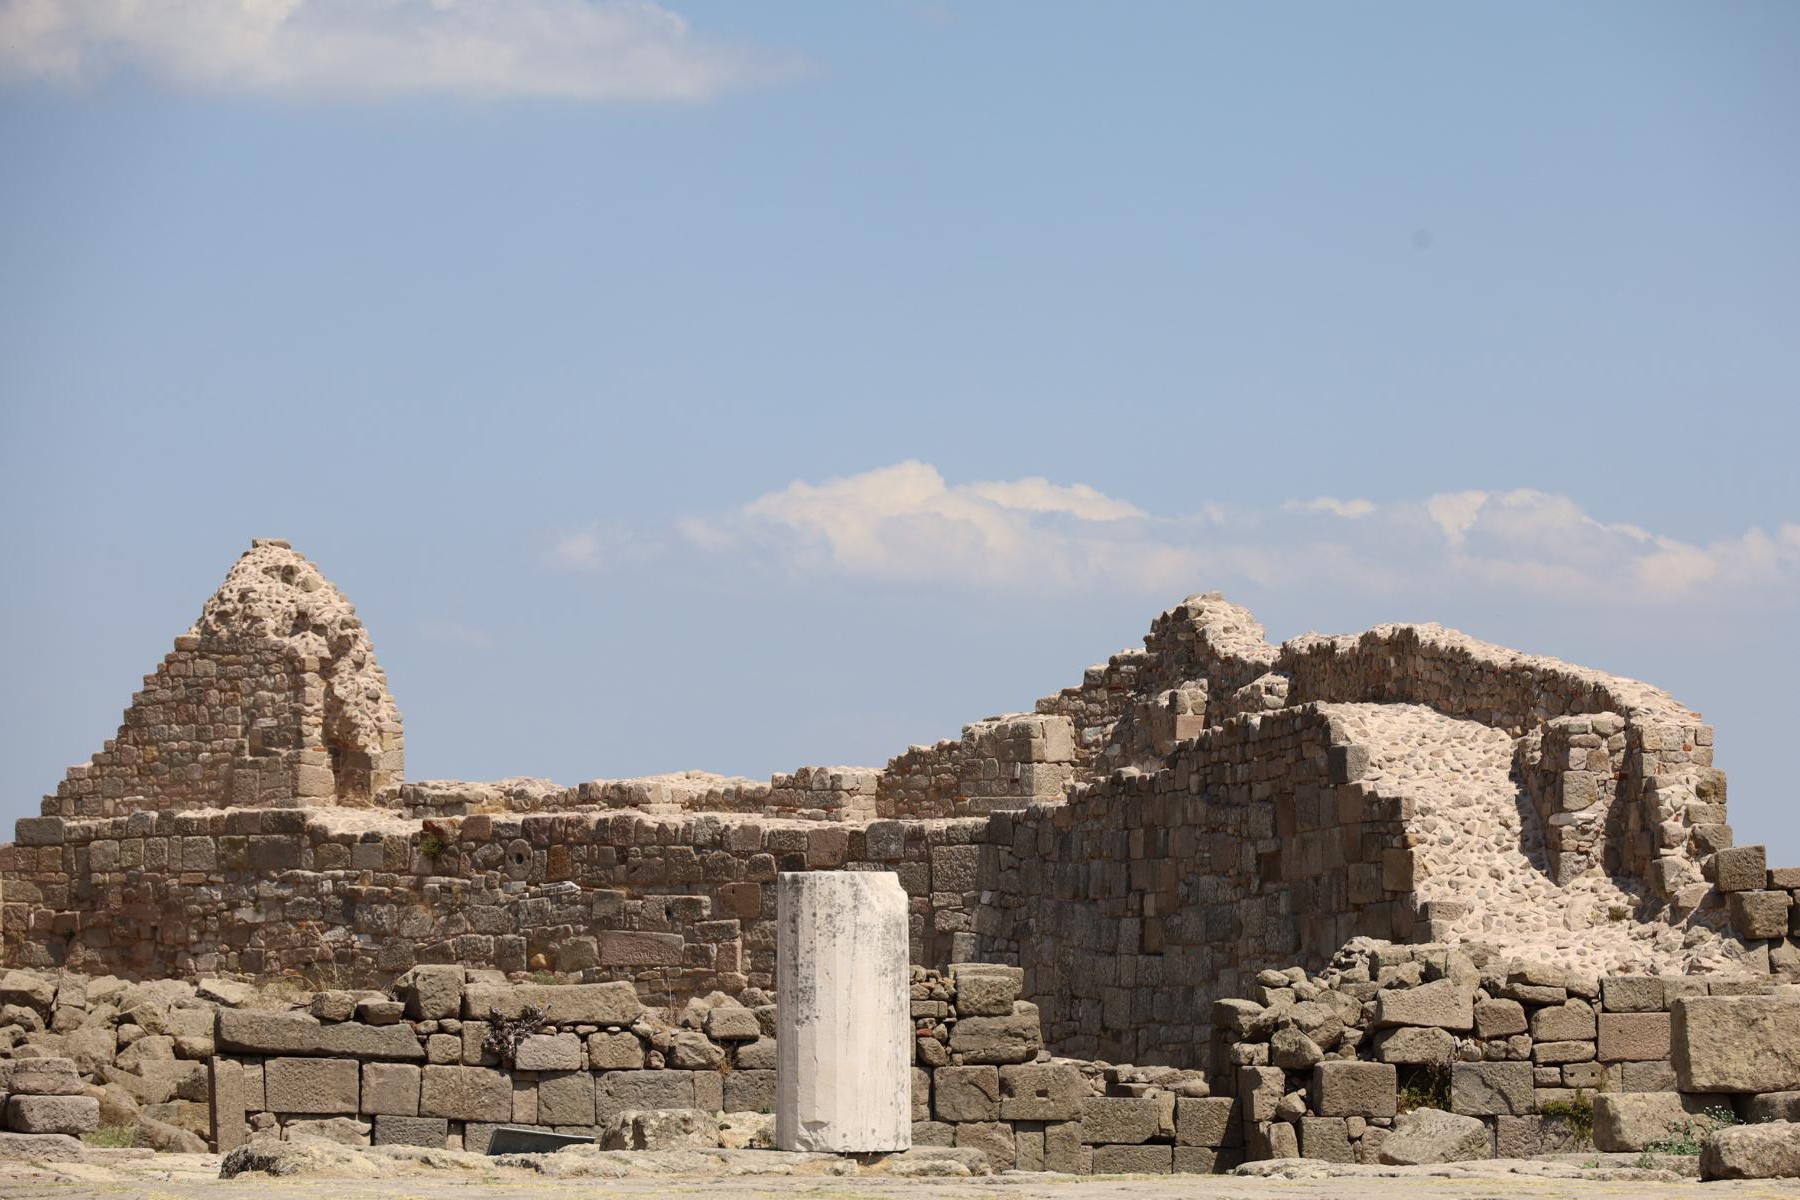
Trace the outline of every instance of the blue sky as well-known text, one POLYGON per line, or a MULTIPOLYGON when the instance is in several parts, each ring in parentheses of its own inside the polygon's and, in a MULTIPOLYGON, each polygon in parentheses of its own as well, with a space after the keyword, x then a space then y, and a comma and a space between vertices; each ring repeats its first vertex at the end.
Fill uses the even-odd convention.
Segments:
POLYGON ((582 779, 694 768, 760 775, 810 762, 871 763, 1072 682, 1186 593, 1217 588, 1254 608, 1276 638, 1416 619, 1657 682, 1716 722, 1738 837, 1800 864, 1791 752, 1800 596, 1800 71, 1800 10, 1789 4, 1392 5, 596 4, 587 0, 0 2, 0 490, 4 488, 0 817, 21 815, 115 729, 129 696, 253 536, 288 536, 359 604, 407 718, 411 777, 582 779))

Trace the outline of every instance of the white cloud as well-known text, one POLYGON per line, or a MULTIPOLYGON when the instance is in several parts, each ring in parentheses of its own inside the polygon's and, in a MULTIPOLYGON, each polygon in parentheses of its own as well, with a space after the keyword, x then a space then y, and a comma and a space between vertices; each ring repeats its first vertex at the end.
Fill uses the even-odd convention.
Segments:
MULTIPOLYGON (((1570 497, 1526 489, 1498 492, 1467 491, 1385 503, 1322 497, 1262 507, 1205 502, 1189 513, 1160 517, 1090 486, 1035 478, 951 484, 930 464, 910 461, 853 475, 790 484, 721 514, 685 518, 675 525, 674 541, 703 556, 745 559, 789 571, 935 586, 1019 590, 1120 590, 1160 597, 1246 582, 1267 587, 1327 587, 1366 594, 1437 594, 1468 587, 1565 605, 1661 605, 1694 601, 1791 603, 1800 592, 1800 525, 1789 523, 1695 544, 1592 516, 1570 497)), ((585 563, 605 556, 582 541, 565 556, 585 563)))
POLYGON ((662 553, 664 545, 658 537, 632 528, 621 521, 593 521, 580 528, 565 531, 552 536, 542 552, 544 564, 555 570, 573 572, 597 572, 616 566, 642 563, 662 553))
POLYGON ((1289 501, 1283 507, 1285 511, 1319 513, 1328 514, 1347 519, 1356 519, 1371 515, 1375 510, 1375 505, 1366 499, 1343 500, 1333 497, 1322 496, 1306 501, 1289 501))
POLYGON ((494 97, 531 96, 603 101, 690 101, 789 74, 794 64, 758 52, 697 37, 683 17, 649 0, 0 0, 0 75, 79 86, 120 71, 140 72, 164 84, 195 91, 359 99, 422 93, 494 97))

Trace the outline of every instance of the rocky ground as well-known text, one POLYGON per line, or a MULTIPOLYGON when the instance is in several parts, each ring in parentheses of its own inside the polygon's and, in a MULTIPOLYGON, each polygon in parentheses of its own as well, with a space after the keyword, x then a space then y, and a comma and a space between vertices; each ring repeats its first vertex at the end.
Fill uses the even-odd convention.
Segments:
POLYGON ((703 1194, 711 1200, 871 1200, 886 1197, 926 1200, 987 1196, 1002 1200, 1051 1200, 1079 1195, 1084 1200, 1185 1196, 1237 1200, 1389 1200, 1393 1197, 1462 1198, 1642 1197, 1656 1200, 1722 1196, 1755 1200, 1793 1197, 1792 1181, 1701 1183, 1694 1177, 1694 1159, 1661 1157, 1646 1169, 1639 1156, 1594 1154, 1410 1168, 1334 1166, 1300 1159, 1257 1164, 1238 1176, 1075 1177, 1017 1173, 989 1177, 960 1174, 953 1158, 910 1176, 899 1174, 893 1161, 861 1165, 831 1156, 752 1151, 647 1153, 575 1151, 535 1157, 536 1163, 446 1152, 360 1150, 332 1147, 311 1160, 290 1162, 296 1173, 278 1176, 253 1171, 222 1179, 219 1155, 99 1152, 88 1163, 31 1165, 0 1162, 0 1194, 14 1200, 101 1196, 130 1200, 325 1195, 344 1200, 499 1200, 514 1198, 666 1197, 671 1194, 703 1194))

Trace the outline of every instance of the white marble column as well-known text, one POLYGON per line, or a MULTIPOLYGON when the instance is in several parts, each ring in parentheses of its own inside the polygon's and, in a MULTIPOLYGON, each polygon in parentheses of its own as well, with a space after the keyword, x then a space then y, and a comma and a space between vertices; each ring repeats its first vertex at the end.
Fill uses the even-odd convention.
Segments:
POLYGON ((777 1143, 782 1150, 848 1152, 896 1151, 910 1148, 912 1036, 909 975, 907 898, 892 872, 810 871, 781 873, 778 878, 777 971, 777 1143))

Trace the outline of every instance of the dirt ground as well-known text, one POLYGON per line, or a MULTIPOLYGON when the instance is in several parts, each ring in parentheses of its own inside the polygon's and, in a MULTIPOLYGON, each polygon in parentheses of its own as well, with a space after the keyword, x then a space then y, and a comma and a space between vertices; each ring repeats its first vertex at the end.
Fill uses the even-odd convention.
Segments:
POLYGON ((1643 1171, 1621 1156, 1414 1168, 1333 1168, 1263 1164, 1270 1176, 1083 1177, 1017 1174, 950 1178, 897 1178, 880 1175, 669 1175, 617 1178, 547 1177, 532 1171, 467 1162, 451 1168, 421 1169, 393 1178, 345 1178, 326 1174, 279 1178, 255 1173, 221 1180, 218 1155, 162 1155, 136 1158, 123 1154, 81 1164, 32 1166, 0 1162, 0 1195, 9 1200, 62 1200, 86 1196, 138 1200, 271 1200, 318 1197, 346 1200, 651 1200, 693 1196, 719 1200, 1143 1200, 1166 1197, 1223 1200, 1388 1200, 1400 1196, 1434 1200, 1552 1200, 1575 1197, 1657 1200, 1793 1200, 1800 1192, 1796 1180, 1706 1183, 1668 1171, 1643 1171))

